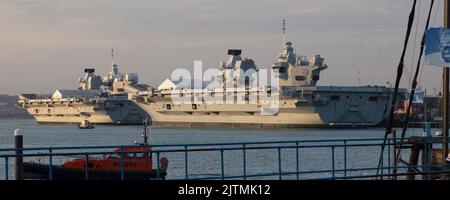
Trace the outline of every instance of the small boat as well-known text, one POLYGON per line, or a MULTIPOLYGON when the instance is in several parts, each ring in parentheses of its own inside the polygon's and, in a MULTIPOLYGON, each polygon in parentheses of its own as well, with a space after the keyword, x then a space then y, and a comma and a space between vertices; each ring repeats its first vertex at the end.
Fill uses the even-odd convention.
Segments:
MULTIPOLYGON (((74 159, 70 161, 66 162, 62 165, 52 165, 52 180, 120 180, 122 177, 121 167, 123 166, 123 176, 125 180, 146 180, 159 178, 164 179, 167 174, 168 160, 165 156, 160 159, 160 170, 153 169, 152 157, 149 151, 151 151, 151 147, 139 143, 137 146, 123 148, 123 152, 120 148, 116 149, 110 153, 99 158, 88 158, 84 157, 74 159), (123 165, 122 163, 121 154, 123 153, 123 165)), ((24 179, 49 179, 49 165, 31 162, 23 162, 24 179)))
MULTIPOLYGON (((51 165, 52 176, 52 180, 121 180, 122 178, 126 180, 141 180, 160 179, 164 180, 167 174, 167 169, 169 161, 166 157, 161 157, 159 161, 159 169, 154 169, 152 159, 151 148, 147 142, 148 138, 147 135, 148 131, 147 122, 145 122, 144 137, 144 143, 139 144, 135 142, 136 145, 122 148, 117 148, 107 154, 100 157, 87 156, 82 156, 69 161, 61 165, 51 165)), ((50 165, 31 162, 23 162, 23 173, 24 179, 49 179, 50 165)))
POLYGON ((79 129, 91 129, 95 128, 94 125, 87 120, 82 121, 79 125, 78 124, 79 129))

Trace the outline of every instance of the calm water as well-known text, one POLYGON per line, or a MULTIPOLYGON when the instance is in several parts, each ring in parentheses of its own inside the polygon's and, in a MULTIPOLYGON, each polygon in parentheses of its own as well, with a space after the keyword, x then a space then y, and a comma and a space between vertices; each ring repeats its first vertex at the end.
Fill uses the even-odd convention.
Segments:
MULTIPOLYGON (((150 135, 152 144, 175 144, 208 143, 237 142, 283 141, 330 139, 382 138, 385 130, 381 128, 359 129, 295 129, 261 130, 219 129, 167 129, 151 128, 150 135)), ((13 147, 13 131, 17 128, 22 128, 24 137, 24 146, 29 147, 107 145, 129 145, 136 141, 142 141, 142 126, 98 126, 94 129, 87 129, 81 130, 74 125, 54 126, 38 125, 32 120, 2 120, 0 124, 0 148, 6 148, 13 147)), ((197 154, 192 154, 189 158, 189 176, 194 177, 204 175, 220 175, 220 155, 216 152, 205 152, 197 154)), ((277 150, 261 150, 247 153, 247 169, 248 173, 278 172, 277 150)), ((330 149, 306 149, 300 152, 300 170, 307 170, 323 168, 330 168, 331 162, 330 149)), ((348 149, 348 167, 370 166, 374 168, 379 156, 379 149, 370 148, 348 149)), ((225 152, 225 175, 237 175, 242 174, 242 152, 225 152)), ((174 153, 170 155, 162 155, 168 157, 170 161, 168 178, 184 178, 184 154, 174 153)), ((284 150, 282 156, 283 170, 292 171, 296 169, 296 157, 295 150, 284 150)), ((5 178, 4 161, 0 161, 0 178, 5 178)), ((422 129, 411 129, 408 135, 422 135, 422 129)), ((336 158, 342 157, 343 153, 342 149, 336 149, 336 158)), ((337 159, 336 168, 343 167, 342 159, 337 159)), ((293 178, 289 175, 284 178, 293 178)))

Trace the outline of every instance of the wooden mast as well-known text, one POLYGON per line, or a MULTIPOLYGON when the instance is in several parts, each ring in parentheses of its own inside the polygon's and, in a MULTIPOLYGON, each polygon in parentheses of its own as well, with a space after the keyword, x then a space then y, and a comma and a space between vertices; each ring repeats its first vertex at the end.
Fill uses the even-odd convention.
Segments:
MULTIPOLYGON (((447 138, 445 138, 445 142, 443 146, 443 163, 445 163, 445 160, 448 154, 448 141, 447 137, 449 136, 448 131, 449 127, 449 67, 444 67, 443 70, 443 136, 447 138)), ((450 21, 449 17, 450 17, 449 13, 450 9, 450 0, 445 0, 444 7, 444 28, 450 28, 450 21)))

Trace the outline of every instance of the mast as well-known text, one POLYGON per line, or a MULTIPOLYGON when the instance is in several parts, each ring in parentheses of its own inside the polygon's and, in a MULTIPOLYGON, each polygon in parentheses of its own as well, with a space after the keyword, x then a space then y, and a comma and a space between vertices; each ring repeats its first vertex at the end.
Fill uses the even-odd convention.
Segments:
MULTIPOLYGON (((447 162, 445 160, 448 154, 448 141, 447 137, 449 136, 448 132, 449 126, 449 67, 444 67, 443 70, 443 101, 444 99, 443 106, 443 135, 445 138, 445 142, 443 148, 443 163, 447 162)), ((444 28, 450 28, 450 0, 445 0, 444 5, 444 28)))
POLYGON ((116 75, 118 72, 118 66, 119 65, 115 64, 114 59, 114 51, 112 47, 111 50, 111 60, 112 58, 111 63, 112 61, 111 65, 112 69, 111 73, 112 75, 116 75))
POLYGON ((148 134, 148 118, 145 118, 143 122, 144 126, 143 136, 144 140, 144 144, 148 144, 148 137, 149 139, 148 134))
POLYGON ((282 46, 283 48, 286 43, 286 23, 285 19, 283 19, 282 24, 282 46))
POLYGON ((425 99, 426 97, 426 89, 425 87, 424 96, 423 102, 424 106, 424 121, 426 125, 427 122, 427 107, 425 99))
POLYGON ((112 67, 115 63, 114 62, 114 51, 112 47, 111 49, 111 55, 112 63, 112 67))

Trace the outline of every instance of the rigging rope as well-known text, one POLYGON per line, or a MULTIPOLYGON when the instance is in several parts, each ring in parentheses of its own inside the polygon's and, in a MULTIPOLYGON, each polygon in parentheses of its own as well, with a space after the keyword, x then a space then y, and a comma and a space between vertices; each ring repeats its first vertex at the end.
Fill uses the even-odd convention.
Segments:
MULTIPOLYGON (((425 43, 425 31, 428 29, 431 16, 432 10, 434 4, 434 0, 431 0, 430 6, 426 23, 425 30, 422 36, 420 49, 419 56, 417 62, 416 69, 413 80, 412 80, 410 96, 409 97, 409 102, 407 110, 400 140, 400 148, 398 149, 398 153, 395 162, 399 161, 401 151, 401 147, 408 127, 409 117, 411 110, 415 92, 417 85, 417 78, 420 71, 421 62, 423 54, 425 43)), ((383 145, 381 154, 385 153, 384 152, 384 148, 386 144, 386 140, 387 136, 390 132, 386 132, 385 136, 385 140, 383 141, 383 145)), ((380 168, 381 161, 382 155, 380 157, 379 165, 377 171, 377 175, 380 168)), ((387 131, 392 129, 392 124, 389 124, 391 125, 387 127, 387 131)), ((393 94, 396 95, 396 93, 393 94)), ((394 100, 393 103, 395 103, 394 100)), ((393 107, 390 108, 393 109, 393 107)))
MULTIPOLYGON (((437 21, 438 12, 435 12, 435 14, 433 18, 433 25, 436 25, 437 21)), ((435 10, 439 11, 440 9, 440 1, 437 1, 437 8, 435 10)))
MULTIPOLYGON (((437 17, 439 12, 434 12, 434 14, 433 19, 431 24, 432 26, 436 26, 437 21, 437 17)), ((421 71, 419 75, 419 82, 422 82, 423 78, 424 70, 423 65, 424 67, 424 63, 423 61, 421 71)), ((438 11, 440 10, 440 2, 442 1, 438 1, 436 2, 436 6, 435 10, 438 11)), ((440 83, 442 86, 442 81, 440 83)), ((441 88, 441 86, 438 87, 441 88)))
MULTIPOLYGON (((408 81, 408 85, 411 84, 412 84, 412 79, 411 81, 413 74, 412 76, 413 71, 413 67, 415 58, 417 39, 419 25, 420 21, 421 13, 421 7, 422 1, 419 1, 418 4, 418 8, 416 24, 415 28, 414 37, 414 42, 412 48, 412 53, 411 62, 409 66, 410 68, 408 81)), ((414 136, 415 130, 416 129, 412 129, 414 136)), ((413 118, 412 121, 412 123, 416 122, 413 120, 416 118, 413 118)))
POLYGON ((389 115, 389 118, 385 133, 379 161, 377 171, 377 175, 378 175, 380 167, 381 167, 382 160, 381 159, 383 156, 384 151, 386 143, 387 136, 392 132, 392 126, 394 117, 394 113, 395 103, 396 103, 398 90, 403 71, 404 65, 404 60, 405 54, 411 31, 414 19, 417 0, 414 0, 412 8, 410 12, 408 22, 406 34, 405 38, 402 52, 398 66, 394 92, 392 99, 389 115))
POLYGON ((391 0, 389 4, 388 13, 388 14, 383 25, 383 29, 382 36, 380 43, 377 50, 375 63, 374 66, 372 76, 371 84, 374 85, 375 76, 376 76, 377 69, 379 66, 379 62, 381 55, 381 49, 384 42, 387 26, 389 19, 391 15, 391 11, 392 5, 393 0, 391 0))
POLYGON ((409 66, 406 68, 410 68, 409 72, 408 81, 408 85, 412 84, 412 79, 413 67, 415 58, 416 48, 417 41, 418 29, 420 20, 421 8, 421 2, 423 1, 419 1, 418 4, 417 19, 416 19, 414 35, 414 41, 412 47, 412 51, 411 62, 409 66))
POLYGON ((432 8, 435 0, 431 0, 430 7, 426 24, 424 34, 423 32, 420 49, 420 53, 418 59, 414 76, 411 86, 411 90, 409 98, 409 102, 405 120, 400 140, 400 147, 398 150, 396 161, 399 159, 402 145, 407 128, 408 127, 409 117, 411 110, 413 102, 415 92, 417 85, 417 78, 420 70, 421 60, 423 54, 425 43, 425 31, 428 29, 431 16, 432 8))

